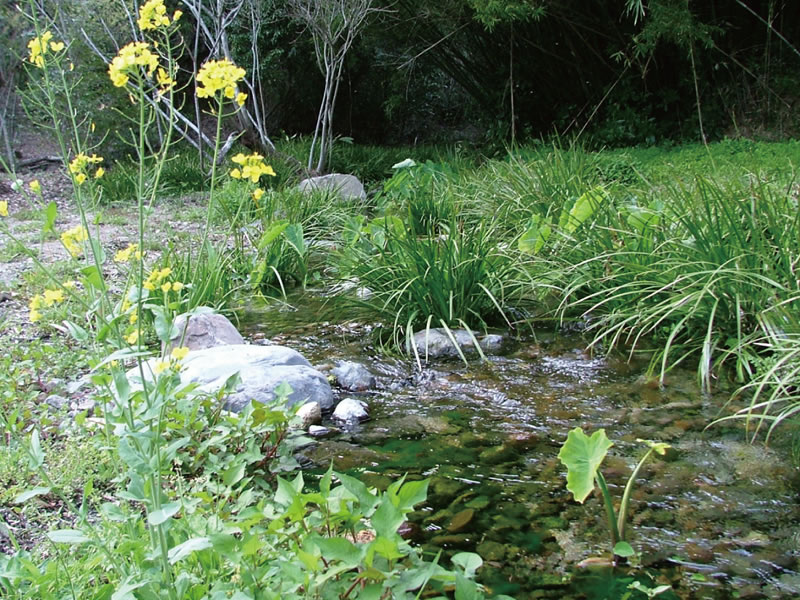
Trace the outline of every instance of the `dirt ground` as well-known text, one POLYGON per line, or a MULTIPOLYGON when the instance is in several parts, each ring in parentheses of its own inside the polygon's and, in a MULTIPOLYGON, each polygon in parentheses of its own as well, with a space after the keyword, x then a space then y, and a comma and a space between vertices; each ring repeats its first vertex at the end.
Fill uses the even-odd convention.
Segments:
MULTIPOLYGON (((20 245, 34 251, 42 264, 49 265, 68 259, 69 255, 56 234, 49 234, 42 240, 42 209, 53 201, 58 208, 55 230, 60 233, 80 224, 80 217, 74 200, 72 184, 64 166, 53 162, 44 162, 34 167, 20 169, 13 175, 0 171, 0 200, 8 203, 9 217, 4 219, 12 236, 0 231, 0 332, 4 338, 22 342, 39 335, 28 319, 30 297, 37 292, 25 284, 25 274, 35 269, 35 262, 20 245), (35 180, 41 185, 41 198, 30 192, 30 183, 35 180)), ((202 220, 197 216, 204 213, 201 196, 156 203, 148 220, 148 235, 152 248, 148 250, 148 262, 155 259, 168 242, 181 236, 190 241, 202 229, 202 220)), ((100 206, 89 210, 88 219, 93 236, 99 237, 105 251, 109 257, 138 238, 135 206, 100 206)), ((59 154, 50 139, 39 132, 28 130, 19 132, 15 148, 19 161, 59 154)), ((104 273, 111 284, 120 279, 120 273, 112 260, 106 260, 104 273)))

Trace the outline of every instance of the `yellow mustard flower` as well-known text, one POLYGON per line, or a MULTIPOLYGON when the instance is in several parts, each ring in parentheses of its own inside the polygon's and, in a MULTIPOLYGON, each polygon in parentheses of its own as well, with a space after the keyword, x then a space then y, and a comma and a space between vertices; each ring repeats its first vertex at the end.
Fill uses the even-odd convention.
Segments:
POLYGON ((160 287, 160 288, 164 293, 168 293, 171 289, 171 283, 169 282, 164 282, 160 287))
POLYGON ((137 344, 137 343, 139 339, 139 334, 138 330, 134 330, 133 332, 128 335, 125 339, 128 344, 133 345, 137 344))
POLYGON ((244 69, 240 68, 230 61, 224 59, 217 61, 210 61, 204 64, 200 69, 196 77, 197 85, 197 96, 201 98, 216 96, 218 92, 222 91, 227 99, 233 99, 235 95, 237 82, 243 79, 246 73, 244 69))
POLYGON ((120 263, 124 263, 129 261, 133 257, 139 258, 140 254, 138 251, 138 244, 130 243, 126 248, 115 253, 114 262, 120 263))
MULTIPOLYGON (((95 154, 89 156, 83 153, 78 153, 70 163, 68 167, 69 172, 74 176, 75 182, 79 185, 83 184, 86 180, 89 167, 96 164, 103 162, 103 158, 95 154)), ((97 177, 102 176, 103 170, 100 166, 95 173, 95 177, 97 177), (97 174, 97 172, 101 172, 99 176, 97 174)))
POLYGON ((184 347, 180 347, 174 348, 171 352, 170 357, 176 361, 180 361, 184 359, 188 355, 189 351, 188 347, 182 346, 184 347))
POLYGON ((138 320, 138 313, 136 312, 132 312, 129 317, 129 321, 131 325, 135 324, 138 320))
POLYGON ((159 88, 159 93, 164 94, 166 93, 174 87, 176 83, 175 81, 163 67, 158 67, 156 74, 156 78, 159 88))
POLYGON ((40 36, 36 37, 28 42, 27 46, 29 50, 29 54, 28 61, 36 66, 40 68, 44 68, 44 56, 48 51, 48 44, 52 38, 52 32, 46 31, 40 36))
POLYGON ((62 290, 56 290, 46 289, 43 294, 44 302, 48 307, 56 303, 64 301, 64 294, 62 290))
POLYGON ((238 169, 233 169, 230 174, 235 178, 249 179, 254 183, 258 183, 260 177, 264 175, 275 176, 276 174, 272 167, 263 163, 264 157, 257 153, 246 156, 241 152, 232 158, 233 162, 241 166, 241 171, 238 169))
POLYGON ((172 16, 173 23, 179 20, 183 14, 184 13, 180 10, 176 10, 173 15, 173 18, 172 16))
POLYGON ((8 202, 6 201, 0 201, 0 217, 7 217, 9 216, 8 209, 8 202))
POLYGON ((95 171, 94 178, 97 179, 101 178, 104 174, 105 172, 103 167, 100 167, 95 171))
POLYGON ((260 188, 257 188, 253 193, 252 195, 254 200, 256 201, 260 200, 263 196, 264 194, 264 190, 260 188))
POLYGON ((53 42, 51 41, 49 45, 50 45, 50 49, 55 53, 57 53, 63 50, 65 46, 64 42, 53 42))
POLYGON ((115 87, 123 87, 129 82, 129 76, 140 68, 144 69, 148 76, 152 75, 158 65, 158 57, 150 51, 149 43, 143 42, 132 42, 120 49, 120 50, 109 66, 108 73, 112 82, 115 87))
POLYGON ((29 319, 33 324, 41 319, 41 314, 39 309, 45 306, 44 296, 40 295, 36 295, 31 298, 29 305, 29 319))
POLYGON ((248 96, 246 93, 241 92, 236 95, 236 102, 240 107, 244 105, 248 96))
POLYGON ((29 183, 29 187, 31 191, 37 194, 41 193, 41 186, 39 181, 38 180, 34 180, 29 183))
POLYGON ((158 375, 165 371, 169 369, 171 365, 169 361, 158 361, 154 366, 153 370, 156 375, 158 375))
POLYGON ((32 297, 29 305, 30 309, 35 310, 42 308, 46 306, 45 300, 43 295, 37 294, 32 297))
POLYGON ((73 280, 67 280, 62 283, 62 286, 67 289, 75 289, 77 282, 73 280))
POLYGON ((184 286, 185 285, 181 282, 173 282, 172 285, 172 290, 176 292, 178 292, 182 290, 184 286))
POLYGON ((68 230, 61 234, 61 239, 62 243, 68 251, 73 257, 77 257, 81 252, 83 247, 82 243, 88 240, 88 233, 86 229, 80 225, 78 225, 68 230))
POLYGON ((170 20, 166 13, 166 8, 162 0, 148 0, 145 4, 141 6, 137 22, 141 31, 145 31, 157 29, 161 27, 165 27, 170 25, 170 20))
POLYGON ((156 269, 151 272, 143 284, 144 288, 150 291, 154 291, 156 286, 160 284, 163 280, 171 274, 172 270, 169 266, 162 269, 156 269))

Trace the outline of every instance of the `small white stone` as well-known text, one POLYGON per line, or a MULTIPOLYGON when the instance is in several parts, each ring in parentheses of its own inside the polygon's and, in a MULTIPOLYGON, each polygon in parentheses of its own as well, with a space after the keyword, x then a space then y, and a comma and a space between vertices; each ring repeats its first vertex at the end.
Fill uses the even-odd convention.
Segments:
POLYGON ((342 422, 351 422, 362 421, 368 419, 367 405, 365 402, 351 398, 348 398, 341 401, 336 407, 332 415, 332 419, 342 422))
POLYGON ((302 429, 307 429, 311 426, 320 423, 322 418, 320 404, 317 402, 309 402, 302 405, 297 411, 296 415, 301 418, 302 423, 301 426, 302 429))

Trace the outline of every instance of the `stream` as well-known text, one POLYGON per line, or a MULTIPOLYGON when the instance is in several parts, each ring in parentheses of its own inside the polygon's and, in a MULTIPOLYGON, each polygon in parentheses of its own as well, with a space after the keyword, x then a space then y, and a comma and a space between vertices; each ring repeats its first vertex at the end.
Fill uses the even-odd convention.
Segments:
POLYGON ((377 376, 377 388, 363 394, 336 392, 341 397, 356 397, 369 403, 370 420, 328 436, 302 453, 323 470, 333 458, 334 468, 355 474, 368 485, 383 489, 405 473, 409 479, 430 478, 428 500, 412 515, 407 534, 431 553, 469 551, 480 553, 485 562, 477 577, 493 594, 505 594, 518 598, 610 599, 647 598, 645 593, 628 589, 635 580, 647 587, 672 586, 657 598, 800 598, 800 475, 791 456, 791 444, 778 437, 769 445, 748 443, 742 422, 705 427, 719 414, 733 387, 710 395, 701 393, 693 370, 674 370, 662 386, 643 376, 647 363, 587 354, 585 340, 578 335, 543 331, 529 332, 509 342, 502 355, 480 362, 476 355, 469 366, 454 360, 430 362, 420 371, 412 360, 380 353, 374 345, 373 327, 345 319, 342 311, 335 320, 325 299, 306 294, 283 304, 249 310, 241 317, 240 330, 255 343, 277 343, 296 349, 324 372, 343 359, 362 363, 377 376), (565 488, 566 469, 556 457, 569 429, 579 426, 589 433, 603 427, 614 444, 601 469, 617 502, 630 473, 647 448, 640 439, 668 442, 674 449, 646 464, 635 484, 628 520, 628 539, 640 555, 612 569, 596 559, 609 556, 610 541, 603 506, 596 493, 579 505, 565 488))

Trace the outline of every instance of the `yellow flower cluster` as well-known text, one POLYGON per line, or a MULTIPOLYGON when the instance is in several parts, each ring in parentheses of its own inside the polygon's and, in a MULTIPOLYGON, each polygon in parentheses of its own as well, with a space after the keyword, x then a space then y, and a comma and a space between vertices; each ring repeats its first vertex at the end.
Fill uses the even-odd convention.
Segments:
POLYGON ((28 43, 29 54, 28 61, 36 66, 40 68, 44 68, 44 57, 50 50, 54 53, 62 51, 65 46, 63 42, 56 42, 52 41, 52 33, 46 30, 42 35, 31 40, 28 43))
POLYGON ((42 315, 41 314, 40 309, 51 306, 57 303, 63 302, 65 298, 63 290, 57 289, 46 289, 43 294, 38 294, 33 297, 29 304, 29 318, 31 322, 36 322, 40 320, 42 315))
POLYGON ((176 83, 175 81, 163 67, 158 67, 156 79, 158 84, 158 92, 161 94, 165 94, 174 87, 176 83))
MULTIPOLYGON (((208 97, 214 97, 218 92, 223 91, 226 98, 233 99, 236 95, 236 83, 245 77, 245 70, 237 66, 230 61, 224 59, 217 61, 209 61, 201 67, 196 77, 197 85, 197 96, 201 98, 208 97)), ((241 94, 237 101, 240 105, 244 103, 246 96, 241 94)))
MULTIPOLYGON (((77 184, 80 185, 86 181, 89 168, 93 165, 103 162, 103 158, 93 154, 90 156, 80 153, 69 163, 69 171, 74 177, 77 184)), ((95 171, 94 178, 99 178, 103 176, 105 170, 99 166, 95 171)))
POLYGON ((247 156, 241 153, 232 158, 233 162, 241 166, 241 169, 235 167, 230 173, 231 177, 238 179, 250 179, 253 183, 257 183, 262 175, 276 176, 275 172, 271 166, 264 163, 264 157, 257 153, 247 156))
POLYGON ((178 292, 183 289, 184 284, 180 282, 169 282, 164 280, 171 274, 172 270, 170 267, 164 267, 166 268, 153 270, 143 284, 144 288, 150 291, 154 291, 157 286, 165 293, 169 292, 170 290, 178 292))
POLYGON ((131 42, 122 48, 109 66, 108 73, 112 82, 115 87, 123 87, 128 83, 130 74, 137 71, 140 67, 144 69, 149 77, 151 76, 158 66, 158 57, 150 51, 149 43, 144 42, 131 42))
POLYGON ((0 217, 7 217, 9 216, 8 209, 8 202, 6 201, 0 201, 0 217))
POLYGON ((140 8, 139 17, 137 22, 141 31, 153 30, 162 27, 167 27, 171 24, 179 20, 182 15, 180 10, 175 11, 171 20, 166 14, 167 11, 162 0, 149 0, 140 8))
POLYGON ((171 368, 177 367, 180 362, 189 354, 189 347, 177 347, 172 350, 168 359, 157 362, 154 367, 155 374, 159 374, 171 368))
POLYGON ((142 253, 138 249, 138 244, 131 243, 125 249, 117 251, 114 257, 114 262, 120 263, 124 263, 130 261, 132 257, 140 260, 142 257, 142 253))
POLYGON ((41 185, 39 181, 37 180, 33 180, 29 183, 29 187, 31 191, 37 194, 40 194, 41 190, 41 185))
POLYGON ((83 226, 78 225, 62 233, 60 237, 62 243, 69 252, 71 256, 76 257, 80 254, 83 248, 83 244, 88 238, 88 232, 83 226))
MULTIPOLYGON (((125 314, 133 308, 133 304, 129 298, 130 296, 130 291, 128 291, 121 305, 120 310, 122 314, 125 314)), ((135 324, 138 319, 138 305, 135 310, 130 313, 129 317, 129 321, 131 325, 135 324)))

